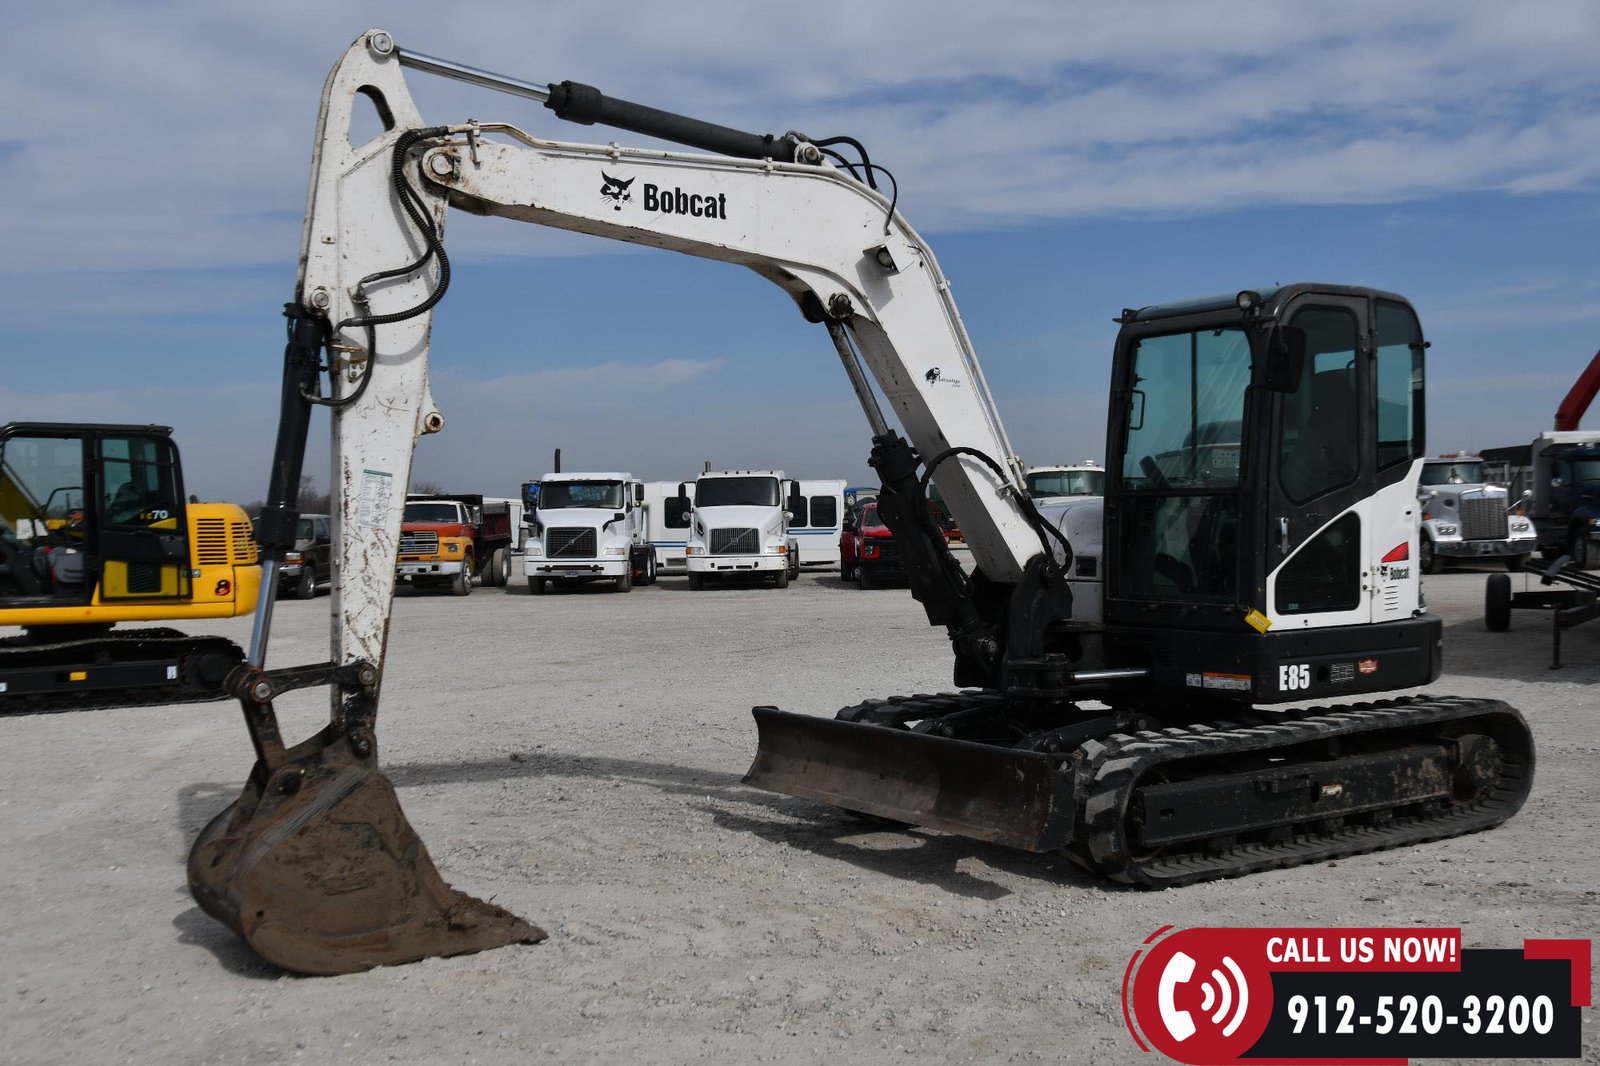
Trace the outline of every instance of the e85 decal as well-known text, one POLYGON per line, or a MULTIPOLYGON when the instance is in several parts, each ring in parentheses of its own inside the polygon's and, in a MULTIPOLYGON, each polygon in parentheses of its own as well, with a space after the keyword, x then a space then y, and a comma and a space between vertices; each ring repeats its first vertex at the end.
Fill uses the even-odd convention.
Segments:
POLYGON ((1310 664, 1279 664, 1279 691, 1293 691, 1309 689, 1311 683, 1310 664))

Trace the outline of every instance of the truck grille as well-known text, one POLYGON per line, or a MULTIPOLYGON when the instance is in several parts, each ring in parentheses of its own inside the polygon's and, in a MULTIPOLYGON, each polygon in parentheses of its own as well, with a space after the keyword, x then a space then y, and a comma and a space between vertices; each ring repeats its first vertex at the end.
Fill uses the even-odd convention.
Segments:
POLYGON ((1507 505, 1504 497, 1462 498, 1460 502, 1461 536, 1466 540, 1504 540, 1508 535, 1507 505))
POLYGON ((756 529, 752 528, 728 528, 710 530, 710 549, 713 554, 759 554, 759 542, 756 529))
POLYGON ((579 558, 595 558, 597 554, 597 542, 596 533, 593 528, 550 528, 546 534, 546 550, 549 557, 564 556, 579 558))
POLYGON ((437 531, 430 530, 426 531, 406 532, 401 533, 399 550, 401 554, 412 555, 433 555, 438 553, 438 536, 437 531))

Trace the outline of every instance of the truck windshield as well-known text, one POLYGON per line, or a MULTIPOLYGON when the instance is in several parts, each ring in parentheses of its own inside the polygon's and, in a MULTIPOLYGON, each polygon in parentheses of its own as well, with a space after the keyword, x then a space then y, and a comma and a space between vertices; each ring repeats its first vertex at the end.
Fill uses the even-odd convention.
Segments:
POLYGON ((1421 485, 1432 486, 1454 484, 1483 484, 1483 463, 1475 461, 1464 461, 1451 463, 1425 463, 1420 480, 1421 485))
POLYGON ((775 477, 720 477, 700 479, 696 484, 695 507, 700 508, 718 506, 777 506, 780 501, 779 483, 775 477))
POLYGON ((443 523, 460 522, 459 505, 447 502, 412 502, 405 505, 403 516, 403 522, 443 523))
POLYGON ((1573 475, 1575 480, 1581 482, 1600 482, 1600 458, 1580 458, 1573 461, 1573 475))
POLYGON ((1036 499, 1057 496, 1102 495, 1104 491, 1104 473, 1100 471, 1042 471, 1026 475, 1026 485, 1029 496, 1036 499))
POLYGON ((609 481, 547 481, 541 484, 537 506, 542 511, 565 508, 586 508, 620 510, 624 507, 624 487, 621 482, 609 481))

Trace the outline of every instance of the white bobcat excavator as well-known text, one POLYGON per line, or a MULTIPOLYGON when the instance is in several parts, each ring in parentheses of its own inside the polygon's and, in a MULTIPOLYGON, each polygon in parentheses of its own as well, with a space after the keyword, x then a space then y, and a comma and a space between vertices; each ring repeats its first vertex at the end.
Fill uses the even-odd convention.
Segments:
POLYGON ((959 693, 864 702, 831 720, 755 708, 760 740, 749 783, 866 814, 1036 850, 1060 850, 1111 879, 1162 887, 1442 837, 1496 825, 1518 810, 1532 782, 1532 741, 1519 713, 1497 701, 1423 697, 1271 713, 1256 705, 1332 700, 1426 684, 1439 675, 1441 622, 1420 607, 1413 487, 1422 453, 1423 335, 1401 297, 1347 286, 1300 285, 1123 312, 1111 380, 1105 505, 1042 513, 1033 504, 951 295, 931 252, 876 186, 881 171, 851 138, 752 135, 611 98, 574 82, 539 86, 406 51, 379 29, 358 38, 330 74, 323 96, 286 358, 280 429, 262 531, 268 591, 293 535, 304 442, 313 405, 331 408, 337 533, 332 662, 266 671, 272 595, 263 591, 246 664, 232 678, 258 758, 241 798, 202 831, 188 862, 194 896, 268 959, 297 972, 332 973, 543 938, 540 929, 444 884, 378 769, 375 730, 404 493, 416 437, 443 428, 426 377, 430 313, 450 282, 441 231, 451 207, 743 264, 776 283, 828 334, 871 427, 881 513, 895 534, 916 599, 950 634, 959 693), (548 141, 503 122, 425 126, 402 80, 409 67, 528 97, 572 122, 606 124, 713 154, 548 141), (286 749, 272 709, 276 693, 310 684, 332 685, 330 725, 286 749), (952 559, 923 502, 933 474, 977 564, 970 577, 952 559), (386 132, 353 147, 350 115, 360 96, 375 105, 386 132), (906 436, 893 429, 869 382, 874 379, 906 436))

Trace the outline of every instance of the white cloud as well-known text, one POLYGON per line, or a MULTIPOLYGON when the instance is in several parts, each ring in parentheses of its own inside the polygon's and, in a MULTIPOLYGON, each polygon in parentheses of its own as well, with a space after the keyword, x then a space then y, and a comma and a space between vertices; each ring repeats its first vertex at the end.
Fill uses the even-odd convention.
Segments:
MULTIPOLYGON (((461 10, 414 2, 388 5, 383 17, 404 45, 532 79, 590 79, 615 94, 751 128, 856 134, 900 177, 909 217, 925 232, 1111 213, 1208 211, 1238 203, 1384 202, 1480 188, 1524 192, 1585 187, 1600 175, 1600 119, 1591 114, 1600 74, 1591 62, 1600 14, 1595 4, 1140 4, 1137 18, 1115 5, 900 3, 696 6, 693 18, 674 5, 617 2, 597 9, 501 3, 461 10)), ((329 19, 327 6, 303 1, 230 10, 201 5, 60 4, 14 11, 0 55, 0 213, 10 274, 164 270, 294 262, 315 104, 325 69, 362 25, 329 19)), ((413 88, 430 118, 505 117, 554 135, 589 141, 614 134, 553 123, 537 105, 412 75, 413 88)), ((461 226, 457 254, 593 253, 604 244, 495 226, 461 226)))

